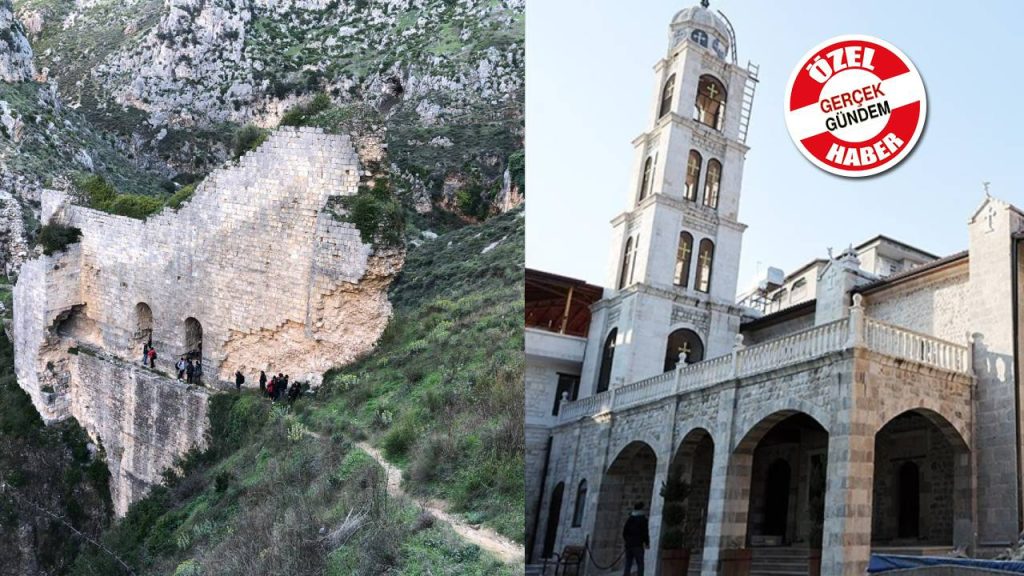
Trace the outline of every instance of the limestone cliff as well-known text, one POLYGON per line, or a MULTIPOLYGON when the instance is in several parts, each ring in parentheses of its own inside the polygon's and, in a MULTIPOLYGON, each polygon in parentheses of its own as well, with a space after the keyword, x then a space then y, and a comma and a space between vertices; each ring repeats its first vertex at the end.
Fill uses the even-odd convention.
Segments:
POLYGON ((19 20, 14 17, 10 0, 0 0, 0 81, 9 82, 19 82, 33 78, 34 72, 33 53, 29 43, 24 33, 24 29, 19 20))
POLYGON ((169 378, 175 358, 187 353, 202 359, 205 386, 230 388, 236 369, 247 376, 249 386, 255 386, 259 371, 290 374, 291 379, 318 384, 323 372, 371 350, 392 314, 386 291, 405 259, 402 249, 378 249, 362 242, 359 230, 324 208, 336 198, 357 193, 360 167, 350 139, 313 129, 282 129, 236 164, 216 171, 200 184, 191 200, 177 211, 168 209, 144 221, 109 214, 76 205, 61 191, 43 192, 43 218, 80 228, 82 240, 59 253, 25 262, 14 291, 15 364, 19 383, 48 422, 73 416, 108 450, 115 508, 120 514, 184 452, 204 443, 206 393, 169 378), (143 343, 151 340, 158 353, 157 371, 139 367, 143 343))

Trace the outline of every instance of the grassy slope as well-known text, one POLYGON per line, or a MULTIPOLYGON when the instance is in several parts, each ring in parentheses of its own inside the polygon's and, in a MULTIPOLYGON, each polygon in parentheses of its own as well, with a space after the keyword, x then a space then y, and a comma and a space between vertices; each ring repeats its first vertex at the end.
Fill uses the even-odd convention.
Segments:
POLYGON ((484 522, 517 541, 522 541, 524 520, 523 446, 523 379, 522 304, 524 231, 521 210, 450 233, 411 253, 391 297, 396 314, 373 355, 328 376, 325 393, 330 407, 317 413, 314 423, 350 434, 368 433, 407 474, 408 487, 417 493, 444 498, 472 520, 484 522), (482 249, 500 241, 493 249, 482 255, 482 249))
MULTIPOLYGON (((523 224, 519 214, 506 214, 481 225, 463 228, 413 250, 391 294, 396 313, 377 350, 350 367, 330 373, 318 399, 302 399, 291 410, 275 406, 251 393, 218 395, 211 403, 211 450, 188 457, 182 473, 132 507, 126 519, 104 535, 103 540, 141 574, 208 575, 322 575, 422 574, 513 575, 522 569, 503 566, 457 539, 447 527, 423 518, 412 504, 387 497, 380 468, 351 443, 367 434, 410 472, 409 490, 447 497, 458 509, 521 541, 523 524, 522 347, 521 343, 523 224), (367 515, 359 528, 349 535, 337 532, 350 512, 367 515), (482 249, 505 238, 484 255, 482 249)), ((87 549, 71 573, 80 576, 123 574, 110 556, 87 549)))

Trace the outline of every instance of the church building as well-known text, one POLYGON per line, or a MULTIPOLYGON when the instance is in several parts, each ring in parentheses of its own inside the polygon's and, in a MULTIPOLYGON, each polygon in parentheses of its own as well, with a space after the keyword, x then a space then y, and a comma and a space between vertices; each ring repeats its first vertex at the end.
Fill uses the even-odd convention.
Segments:
POLYGON ((679 11, 670 23, 668 51, 656 65, 649 127, 635 141, 634 171, 624 211, 613 219, 609 274, 602 287, 548 272, 526 271, 527 551, 531 566, 583 551, 583 574, 622 574, 622 526, 638 501, 650 517, 651 546, 646 555, 647 574, 697 574, 864 574, 871 553, 993 555, 1018 539, 1024 518, 1020 370, 1024 284, 1024 212, 987 194, 966 225, 966 250, 941 258, 883 235, 814 261, 788 275, 771 268, 763 282, 736 298, 741 242, 746 226, 738 220, 747 132, 757 78, 756 65, 737 65, 734 32, 726 17, 703 4, 679 11))

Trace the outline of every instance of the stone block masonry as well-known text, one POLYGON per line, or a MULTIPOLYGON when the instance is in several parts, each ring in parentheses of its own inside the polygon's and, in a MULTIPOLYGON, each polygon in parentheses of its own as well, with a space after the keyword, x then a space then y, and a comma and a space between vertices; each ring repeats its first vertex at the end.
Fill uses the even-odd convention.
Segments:
POLYGON ((246 375, 246 386, 257 387, 260 369, 317 385, 326 369, 350 362, 373 348, 392 314, 386 290, 404 263, 404 251, 364 244, 355 225, 338 220, 328 209, 336 198, 357 193, 360 173, 357 155, 349 138, 310 128, 276 130, 259 148, 205 178, 188 202, 176 211, 168 208, 144 221, 118 216, 76 205, 62 191, 43 192, 42 220, 62 222, 82 229, 81 241, 58 254, 38 257, 25 263, 14 291, 15 364, 19 382, 48 423, 74 416, 107 450, 114 479, 113 494, 120 513, 181 454, 202 441, 207 417, 195 394, 176 391, 173 382, 151 382, 138 370, 144 342, 151 339, 158 353, 157 368, 171 374, 178 355, 196 351, 202 359, 204 384, 211 389, 232 387, 236 369, 246 375), (68 353, 75 348, 94 350, 94 357, 68 353))

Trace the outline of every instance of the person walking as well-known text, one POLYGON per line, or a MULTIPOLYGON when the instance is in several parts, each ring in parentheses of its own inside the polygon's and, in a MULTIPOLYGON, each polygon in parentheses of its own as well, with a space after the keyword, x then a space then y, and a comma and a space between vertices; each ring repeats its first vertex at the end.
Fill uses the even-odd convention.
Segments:
POLYGON ((632 568, 635 563, 637 576, 644 576, 644 558, 645 550, 649 548, 649 526, 648 519, 643 510, 645 506, 643 502, 637 502, 625 524, 622 532, 625 550, 625 562, 623 576, 629 576, 632 568))
POLYGON ((186 382, 189 384, 193 384, 194 378, 194 372, 195 368, 191 359, 186 361, 185 373, 186 375, 186 382))
POLYGON ((142 363, 144 367, 147 363, 149 354, 150 346, 148 342, 145 342, 143 348, 142 363))
POLYGON ((244 375, 240 371, 236 370, 235 376, 235 380, 236 390, 240 392, 241 388, 245 381, 244 375))
POLYGON ((266 394, 267 378, 265 371, 261 370, 260 372, 259 385, 261 394, 266 394))
POLYGON ((184 356, 181 356, 179 360, 175 366, 177 370, 177 377, 179 381, 184 379, 186 368, 186 360, 184 356))
POLYGON ((148 352, 148 356, 151 369, 155 369, 155 359, 157 358, 157 354, 154 347, 150 346, 148 352))

